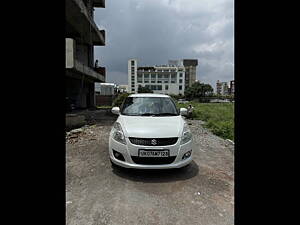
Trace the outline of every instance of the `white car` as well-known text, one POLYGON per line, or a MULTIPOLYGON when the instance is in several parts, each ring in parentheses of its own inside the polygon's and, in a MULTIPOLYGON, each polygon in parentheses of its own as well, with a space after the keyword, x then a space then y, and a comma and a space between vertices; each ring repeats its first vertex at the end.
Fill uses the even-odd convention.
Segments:
POLYGON ((174 102, 168 95, 156 94, 130 94, 124 101, 120 107, 113 107, 112 112, 119 115, 110 133, 109 140, 109 154, 112 165, 115 165, 127 168, 146 169, 163 169, 180 168, 189 164, 192 160, 192 134, 187 124, 181 115, 187 115, 187 110, 182 108, 178 111, 174 102))

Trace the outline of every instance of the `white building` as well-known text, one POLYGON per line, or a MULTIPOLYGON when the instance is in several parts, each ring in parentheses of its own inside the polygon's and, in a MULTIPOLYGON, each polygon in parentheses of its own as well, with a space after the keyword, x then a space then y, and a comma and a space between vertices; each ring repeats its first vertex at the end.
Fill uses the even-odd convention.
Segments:
POLYGON ((128 85, 118 85, 117 88, 120 92, 121 93, 127 93, 128 91, 128 85))
POLYGON ((228 88, 229 90, 228 83, 226 82, 221 82, 218 80, 216 84, 216 93, 220 95, 228 95, 228 88))
POLYGON ((95 83, 95 94, 102 95, 115 95, 114 90, 116 86, 114 83, 95 83))
POLYGON ((128 93, 137 93, 139 86, 146 87, 150 88, 155 93, 168 94, 172 94, 176 95, 180 94, 184 95, 185 83, 185 67, 181 65, 178 66, 173 64, 174 65, 151 66, 137 67, 137 59, 130 59, 128 62, 128 93))
POLYGON ((138 87, 136 82, 137 78, 137 60, 135 59, 130 59, 132 60, 128 60, 128 93, 136 93, 137 91, 137 87, 138 87))

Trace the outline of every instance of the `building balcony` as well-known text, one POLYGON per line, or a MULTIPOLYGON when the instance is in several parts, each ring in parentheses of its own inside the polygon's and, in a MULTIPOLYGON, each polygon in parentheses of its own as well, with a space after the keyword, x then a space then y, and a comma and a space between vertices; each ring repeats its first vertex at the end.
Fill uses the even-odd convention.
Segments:
MULTIPOLYGON (((66 0, 66 32, 69 37, 76 37, 80 39, 84 43, 91 44, 89 45, 104 46, 105 44, 105 30, 99 30, 96 24, 91 16, 91 11, 90 13, 82 0, 66 0)), ((97 0, 99 1, 94 1, 94 6, 104 4, 104 1, 97 0)))
POLYGON ((106 72, 106 68, 104 67, 97 67, 99 68, 94 68, 95 71, 104 76, 104 80, 105 80, 106 72))
POLYGON ((104 67, 95 68, 91 67, 80 61, 76 57, 74 45, 75 47, 75 44, 74 39, 66 38, 66 63, 67 75, 74 76, 79 79, 82 75, 89 76, 87 77, 93 80, 96 82, 105 82, 106 71, 104 67))
POLYGON ((102 69, 101 73, 93 68, 86 65, 77 60, 74 60, 74 66, 72 67, 67 67, 66 70, 66 75, 77 79, 81 79, 83 75, 88 79, 94 82, 105 82, 105 69, 103 66, 104 69, 102 69))
POLYGON ((72 68, 73 70, 82 74, 88 76, 94 80, 96 82, 105 82, 105 67, 103 67, 97 68, 101 70, 97 70, 94 68, 90 67, 86 65, 85 65, 77 60, 75 60, 74 67, 72 68), (103 69, 100 69, 101 68, 103 69))

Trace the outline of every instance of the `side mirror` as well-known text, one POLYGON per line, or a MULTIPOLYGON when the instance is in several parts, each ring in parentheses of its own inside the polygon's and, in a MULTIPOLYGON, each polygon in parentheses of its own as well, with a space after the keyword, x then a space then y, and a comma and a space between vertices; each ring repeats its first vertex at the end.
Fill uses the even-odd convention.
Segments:
POLYGON ((185 116, 187 115, 187 109, 185 108, 180 108, 180 115, 185 116))
POLYGON ((120 108, 118 107, 113 107, 111 111, 113 114, 119 115, 120 113, 120 108))

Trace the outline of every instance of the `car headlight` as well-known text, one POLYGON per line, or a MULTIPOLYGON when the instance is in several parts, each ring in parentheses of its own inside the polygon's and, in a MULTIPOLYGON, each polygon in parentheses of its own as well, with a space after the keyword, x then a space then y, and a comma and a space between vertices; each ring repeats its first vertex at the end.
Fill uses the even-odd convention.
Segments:
POLYGON ((126 141, 124 133, 121 126, 119 122, 115 122, 113 129, 114 129, 113 132, 113 139, 123 144, 126 144, 126 141))
POLYGON ((188 142, 192 139, 192 135, 190 130, 187 124, 185 122, 182 135, 181 139, 181 143, 180 144, 182 145, 188 142))

